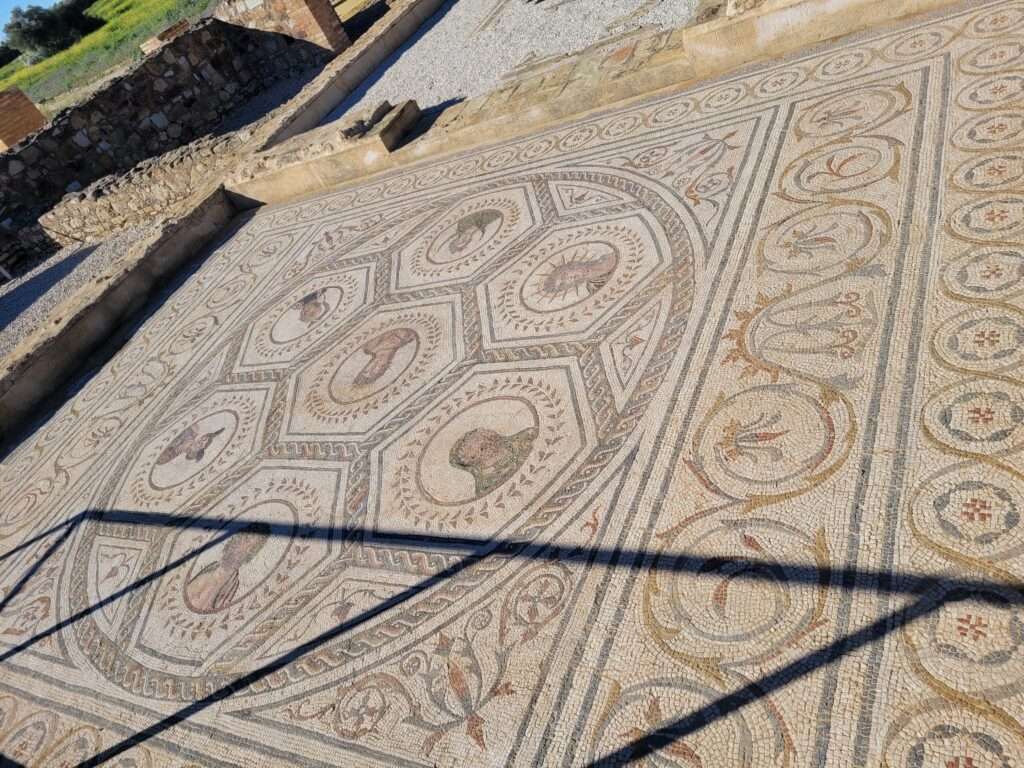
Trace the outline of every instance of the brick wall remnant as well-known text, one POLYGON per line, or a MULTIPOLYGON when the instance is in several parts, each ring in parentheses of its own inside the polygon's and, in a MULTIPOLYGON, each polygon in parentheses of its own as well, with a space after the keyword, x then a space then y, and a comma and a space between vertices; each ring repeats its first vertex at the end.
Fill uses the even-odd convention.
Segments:
POLYGON ((337 53, 347 48, 351 43, 330 0, 222 0, 214 14, 216 18, 246 27, 284 34, 307 41, 337 53))
POLYGON ((43 127, 46 122, 46 118, 35 105, 20 89, 13 87, 0 92, 0 151, 6 150, 15 145, 27 136, 43 127))

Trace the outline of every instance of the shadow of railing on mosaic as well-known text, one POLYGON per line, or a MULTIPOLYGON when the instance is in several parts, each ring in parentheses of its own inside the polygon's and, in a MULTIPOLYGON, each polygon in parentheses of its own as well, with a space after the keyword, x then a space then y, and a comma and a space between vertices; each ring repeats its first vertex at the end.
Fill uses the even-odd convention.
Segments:
POLYGON ((994 592, 1006 605, 1024 605, 1024 583, 1008 583, 979 579, 952 579, 940 574, 919 575, 863 569, 825 568, 799 563, 771 561, 757 558, 702 558, 683 552, 649 552, 644 550, 539 544, 523 540, 436 536, 352 527, 288 525, 266 520, 193 517, 115 510, 89 510, 34 537, 0 556, 0 563, 49 538, 56 537, 0 602, 0 614, 12 604, 34 574, 65 545, 83 524, 94 523, 201 530, 215 533, 210 539, 159 568, 1 653, 0 664, 108 605, 159 580, 164 575, 239 534, 323 541, 354 545, 405 546, 465 555, 454 563, 358 615, 341 622, 273 660, 111 746, 80 764, 88 767, 106 762, 281 670, 293 662, 416 597, 487 558, 495 557, 576 564, 580 566, 685 573, 708 578, 727 571, 731 579, 795 583, 827 589, 867 591, 916 598, 867 626, 803 655, 785 666, 682 717, 654 729, 621 748, 590 763, 595 768, 626 764, 642 759, 825 666, 864 647, 950 603, 967 600, 980 594, 990 601, 994 592))

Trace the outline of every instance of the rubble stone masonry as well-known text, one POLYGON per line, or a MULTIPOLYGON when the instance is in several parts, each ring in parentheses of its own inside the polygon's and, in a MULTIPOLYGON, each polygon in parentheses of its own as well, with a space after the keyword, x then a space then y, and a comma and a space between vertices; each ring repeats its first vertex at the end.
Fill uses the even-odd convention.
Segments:
POLYGON ((277 81, 326 60, 331 55, 324 48, 277 33, 243 28, 212 18, 193 27, 150 56, 128 74, 115 80, 84 103, 59 114, 52 122, 0 156, 0 210, 17 224, 31 221, 70 192, 75 192, 107 174, 125 171, 145 159, 174 149, 215 130, 225 115, 277 81))

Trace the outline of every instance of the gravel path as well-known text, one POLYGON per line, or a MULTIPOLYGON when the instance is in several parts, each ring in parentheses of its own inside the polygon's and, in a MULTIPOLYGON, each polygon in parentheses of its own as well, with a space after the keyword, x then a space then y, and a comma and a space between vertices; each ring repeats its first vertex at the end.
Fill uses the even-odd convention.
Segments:
POLYGON ((83 285, 105 270, 108 264, 123 252, 139 234, 137 230, 129 229, 97 246, 69 246, 21 277, 0 286, 0 358, 4 357, 47 318, 51 310, 83 285))
POLYGON ((697 0, 503 0, 450 0, 414 36, 367 79, 366 83, 326 118, 325 122, 335 121, 351 109, 367 109, 385 100, 395 103, 413 97, 423 110, 454 99, 476 96, 494 89, 503 76, 530 58, 577 52, 609 36, 647 26, 660 28, 682 26, 692 17, 697 0))
POLYGON ((216 133, 221 134, 241 129, 254 124, 270 115, 273 111, 296 95, 324 69, 322 65, 298 73, 290 78, 279 81, 268 88, 259 92, 251 99, 227 114, 217 127, 216 133))

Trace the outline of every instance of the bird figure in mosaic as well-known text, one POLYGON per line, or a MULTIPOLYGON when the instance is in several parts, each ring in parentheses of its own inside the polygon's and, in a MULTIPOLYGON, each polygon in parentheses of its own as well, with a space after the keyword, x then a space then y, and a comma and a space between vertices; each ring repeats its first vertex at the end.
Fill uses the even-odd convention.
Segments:
POLYGON ((463 216, 456 225, 456 233, 450 244, 450 249, 456 253, 460 253, 472 244, 475 237, 483 238, 486 234, 487 227, 497 221, 501 221, 503 217, 500 211, 492 209, 484 209, 463 216))

